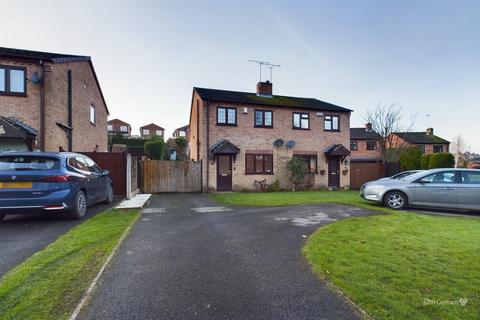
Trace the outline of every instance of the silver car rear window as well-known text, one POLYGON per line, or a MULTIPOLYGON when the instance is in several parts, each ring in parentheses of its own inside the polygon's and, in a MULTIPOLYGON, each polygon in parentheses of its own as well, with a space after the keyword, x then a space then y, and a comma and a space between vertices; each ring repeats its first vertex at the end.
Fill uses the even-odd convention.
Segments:
POLYGON ((48 157, 34 156, 0 156, 0 172, 5 171, 21 171, 34 170, 39 171, 54 170, 59 168, 59 160, 55 158, 48 157))

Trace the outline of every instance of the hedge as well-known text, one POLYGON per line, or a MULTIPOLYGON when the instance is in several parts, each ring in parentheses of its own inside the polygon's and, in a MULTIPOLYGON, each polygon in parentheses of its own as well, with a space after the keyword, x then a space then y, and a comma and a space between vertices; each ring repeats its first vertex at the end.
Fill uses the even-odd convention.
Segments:
POLYGON ((416 170, 420 169, 421 165, 421 160, 422 154, 420 150, 416 147, 412 147, 408 148, 401 154, 400 159, 400 166, 402 171, 412 170, 416 170))
POLYGON ((431 155, 429 159, 429 164, 428 168, 430 169, 439 168, 453 168, 455 165, 455 159, 453 154, 449 153, 435 153, 431 155))
POLYGON ((163 140, 161 139, 156 139, 145 143, 145 152, 151 159, 156 160, 163 160, 165 156, 165 144, 163 140))
POLYGON ((423 155, 421 159, 421 169, 424 170, 428 170, 429 168, 429 162, 431 155, 432 154, 425 154, 427 155, 423 155))

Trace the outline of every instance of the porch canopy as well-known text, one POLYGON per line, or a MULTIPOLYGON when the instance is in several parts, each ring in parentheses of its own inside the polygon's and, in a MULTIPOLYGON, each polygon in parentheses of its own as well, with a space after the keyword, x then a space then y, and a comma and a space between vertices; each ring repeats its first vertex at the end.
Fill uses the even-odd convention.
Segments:
POLYGON ((239 153, 240 149, 235 145, 232 143, 227 139, 221 139, 221 140, 212 145, 209 149, 211 154, 213 155, 220 154, 230 154, 235 156, 239 153))
POLYGON ((338 156, 342 157, 342 159, 349 155, 350 155, 350 151, 344 146, 341 144, 332 144, 324 150, 324 152, 327 158, 329 157, 338 156))

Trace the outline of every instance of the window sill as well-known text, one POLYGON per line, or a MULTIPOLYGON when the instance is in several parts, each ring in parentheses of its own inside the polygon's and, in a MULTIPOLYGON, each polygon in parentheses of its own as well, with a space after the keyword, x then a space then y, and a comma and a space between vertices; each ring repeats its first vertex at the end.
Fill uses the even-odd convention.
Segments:
POLYGON ((245 173, 245 175, 274 175, 273 171, 272 173, 245 173))
POLYGON ((311 129, 309 128, 300 128, 292 127, 293 130, 302 130, 307 131, 311 129))
POLYGON ((217 126, 225 126, 236 127, 239 125, 237 124, 228 124, 220 123, 216 123, 217 126))
POLYGON ((341 132, 341 130, 328 130, 324 129, 324 132, 341 132))
POLYGON ((8 96, 23 97, 27 97, 27 94, 25 93, 20 93, 4 92, 0 92, 0 96, 8 96))
POLYGON ((269 129, 273 129, 273 126, 261 126, 255 125, 254 128, 258 128, 269 129))

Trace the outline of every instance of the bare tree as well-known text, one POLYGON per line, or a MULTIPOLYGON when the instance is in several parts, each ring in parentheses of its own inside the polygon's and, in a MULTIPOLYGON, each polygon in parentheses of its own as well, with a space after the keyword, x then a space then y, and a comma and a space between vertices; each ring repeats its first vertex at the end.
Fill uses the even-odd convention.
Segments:
POLYGON ((380 135, 379 146, 382 157, 385 163, 398 161, 402 152, 408 145, 408 143, 397 136, 393 133, 411 131, 415 121, 415 117, 411 118, 407 126, 402 126, 402 108, 394 103, 390 104, 391 105, 379 104, 373 109, 367 111, 365 118, 367 122, 372 124, 372 129, 380 135))
POLYGON ((451 150, 455 157, 455 167, 457 168, 459 167, 459 163, 461 159, 462 155, 465 151, 465 142, 462 136, 460 134, 456 136, 455 136, 451 144, 451 150))

